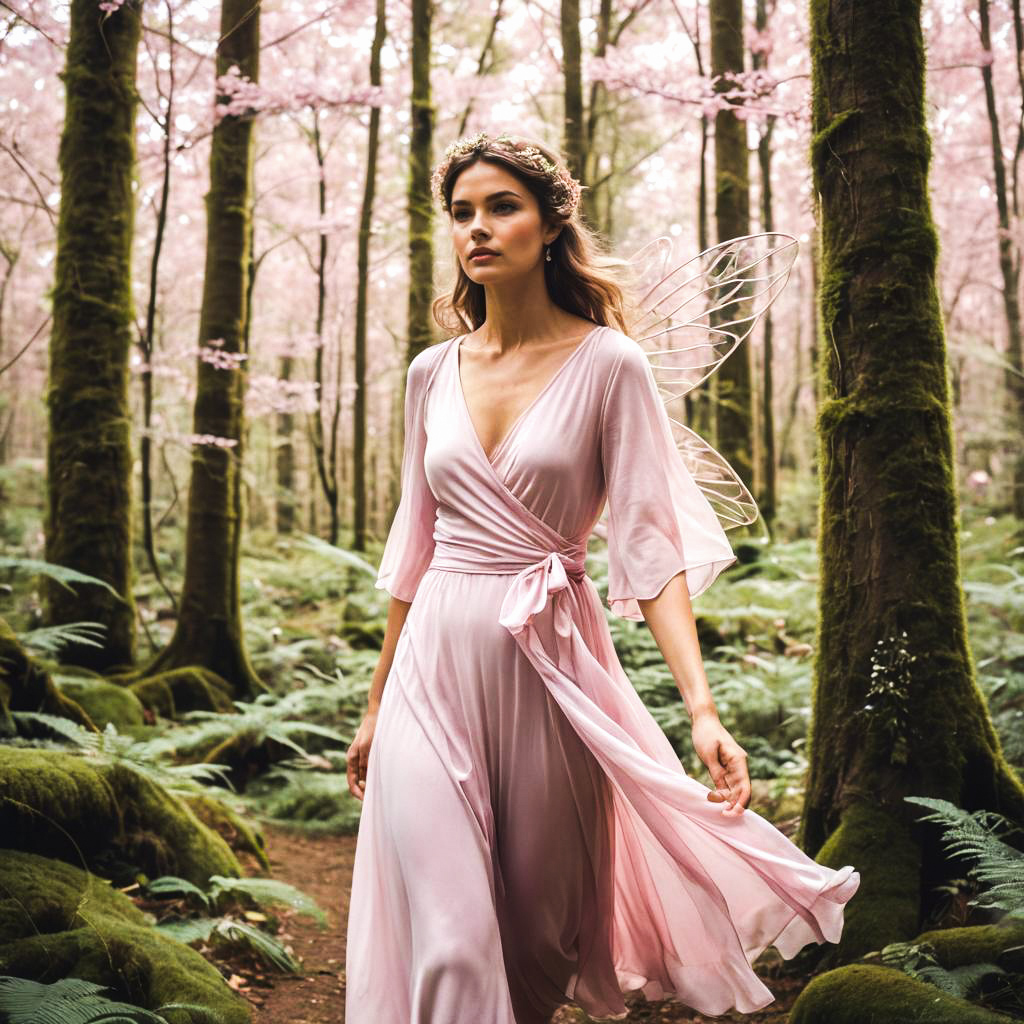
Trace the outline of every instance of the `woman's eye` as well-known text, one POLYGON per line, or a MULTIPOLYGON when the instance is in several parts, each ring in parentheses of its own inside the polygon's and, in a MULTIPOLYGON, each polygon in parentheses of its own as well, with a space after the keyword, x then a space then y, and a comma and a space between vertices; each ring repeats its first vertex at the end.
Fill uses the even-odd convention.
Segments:
MULTIPOLYGON (((496 211, 500 211, 504 209, 514 212, 517 208, 514 203, 507 201, 503 201, 496 204, 493 208, 496 211)), ((468 211, 463 210, 455 211, 454 218, 457 221, 465 220, 468 215, 468 211)))

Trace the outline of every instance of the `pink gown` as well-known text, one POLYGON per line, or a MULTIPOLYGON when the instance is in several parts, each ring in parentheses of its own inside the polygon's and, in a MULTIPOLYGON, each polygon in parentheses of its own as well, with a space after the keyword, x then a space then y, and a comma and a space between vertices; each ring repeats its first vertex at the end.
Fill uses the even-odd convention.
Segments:
POLYGON ((809 942, 839 941, 845 904, 860 885, 857 870, 819 865, 750 807, 733 819, 707 798, 708 786, 689 776, 618 662, 597 588, 583 570, 587 538, 608 501, 608 599, 613 614, 642 621, 637 599, 654 597, 681 571, 694 598, 736 559, 714 512, 680 459, 648 359, 635 341, 615 329, 599 327, 576 347, 488 459, 471 422, 459 378, 459 338, 434 346, 415 357, 408 371, 401 501, 383 555, 376 586, 411 604, 384 689, 371 751, 355 857, 347 937, 346 1024, 546 1024, 556 1007, 572 1000, 594 1018, 625 1019, 624 991, 641 989, 648 999, 677 998, 702 1013, 753 1012, 774 1000, 750 964, 771 943, 788 959, 809 942))

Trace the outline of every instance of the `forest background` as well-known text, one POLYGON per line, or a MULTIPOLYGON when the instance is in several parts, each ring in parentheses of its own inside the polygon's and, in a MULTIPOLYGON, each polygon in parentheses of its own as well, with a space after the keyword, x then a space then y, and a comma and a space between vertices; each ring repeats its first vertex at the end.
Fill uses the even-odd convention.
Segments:
MULTIPOLYGON (((345 794, 343 760, 383 635, 386 596, 373 588, 374 567, 399 497, 404 373, 412 356, 441 337, 428 304, 451 280, 454 260, 443 216, 430 212, 429 169, 454 139, 481 129, 526 131, 559 147, 588 188, 585 216, 621 257, 665 234, 680 257, 749 231, 784 230, 802 243, 787 288, 720 376, 739 398, 739 424, 723 415, 718 380, 693 393, 692 423, 740 469, 763 514, 754 528, 732 534, 741 562, 697 607, 709 678, 721 716, 749 752, 757 807, 819 858, 857 864, 868 882, 838 952, 818 970, 889 951, 886 980, 927 987, 921 964, 942 972, 951 1020, 1020 1016, 1023 1000, 1004 934, 970 957, 952 943, 890 945, 993 920, 966 902, 980 890, 900 799, 947 799, 945 825, 986 810, 1023 824, 1021 521, 1023 514, 1019 166, 1024 147, 1024 37, 1017 0, 858 6, 886 30, 874 40, 851 4, 671 0, 459 3, 2 2, 0 24, 0 478, 3 834, 17 837, 0 873, 7 892, 28 886, 41 903, 0 929, 0 971, 23 978, 85 977, 150 1010, 182 992, 241 1020, 241 1004, 218 989, 223 974, 250 998, 262 970, 300 970, 272 904, 314 912, 297 891, 244 884, 269 867, 266 839, 275 823, 351 844, 359 806, 345 794), (865 72, 863 147, 883 154, 904 128, 919 156, 930 138, 930 177, 889 167, 902 192, 842 150, 834 53, 842 51, 865 72), (855 450, 835 400, 858 392, 866 409, 894 407, 855 471, 834 453, 855 450), (121 882, 136 906, 111 901, 105 925, 75 918, 84 881, 65 867, 121 882), (27 938, 48 930, 78 949, 83 926, 109 951, 99 967, 68 953, 56 975, 27 938), (875 269, 892 296, 866 320, 845 316, 837 293, 875 269), (876 248, 844 253, 842 209, 829 168, 833 155, 876 248), (909 484, 898 515, 857 488, 889 461, 909 484), (207 979, 177 946, 181 969, 160 987, 138 965, 186 941, 203 951, 207 979), (874 514, 869 567, 834 522, 874 514), (924 378, 938 427, 921 426, 913 380, 924 378), (923 234, 901 230, 903 210, 930 207, 923 234), (857 793, 898 792, 884 815, 857 793)), ((620 658, 690 771, 700 776, 679 697, 643 624, 610 622, 620 658)), ((601 543, 593 544, 588 569, 603 588, 601 543)), ((871 975, 867 991, 893 1006, 894 995, 871 975)), ((978 849, 1013 860, 990 836, 978 849)))

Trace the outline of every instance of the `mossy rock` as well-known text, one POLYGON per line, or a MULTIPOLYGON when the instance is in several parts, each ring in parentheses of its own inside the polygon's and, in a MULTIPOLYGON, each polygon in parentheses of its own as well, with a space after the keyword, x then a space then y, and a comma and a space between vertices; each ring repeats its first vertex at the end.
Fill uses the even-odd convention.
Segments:
POLYGON ((172 718, 189 711, 198 710, 231 713, 235 711, 231 685, 218 674, 200 666, 191 666, 166 671, 141 679, 136 676, 111 677, 113 682, 121 682, 137 697, 146 708, 166 718, 172 718))
POLYGON ((265 870, 270 871, 271 867, 262 833, 248 821, 223 802, 203 794, 182 796, 184 800, 202 822, 221 836, 233 850, 251 852, 265 870))
POLYGON ((251 1019, 248 1005, 228 988, 218 970, 194 949, 158 933, 132 901, 99 878, 79 868, 35 854, 6 849, 0 851, 0 965, 0 973, 50 983, 65 977, 76 977, 113 988, 109 996, 152 1010, 168 1002, 191 1002, 217 1012, 224 1024, 246 1024, 251 1019))
POLYGON ((131 690, 106 681, 81 678, 64 678, 57 683, 60 691, 84 709, 98 728, 103 729, 110 721, 120 730, 127 726, 144 725, 144 708, 140 700, 131 690))
POLYGON ((1007 918, 994 924, 941 929, 923 932, 914 939, 914 943, 929 943, 935 951, 935 958, 944 969, 951 970, 957 967, 977 963, 990 963, 998 965, 1010 972, 1024 974, 1024 920, 1007 918))
POLYGON ((87 866, 111 877, 129 878, 135 865, 150 875, 176 874, 204 887, 212 874, 240 876, 240 864, 222 837, 201 822, 182 800, 132 768, 58 751, 0 747, 0 833, 9 845, 81 865, 83 858, 87 866))
POLYGON ((843 813, 840 824, 822 847, 815 859, 826 866, 837 869, 847 864, 855 865, 862 876, 861 887, 844 910, 844 928, 836 953, 844 963, 856 959, 893 941, 908 941, 917 933, 921 850, 897 820, 881 808, 864 803, 849 805, 843 813))
POLYGON ((67 718, 91 730, 96 728, 89 716, 76 702, 59 691, 46 668, 28 654, 7 622, 0 617, 0 735, 15 735, 16 729, 10 711, 39 712, 67 718))
POLYGON ((853 964, 831 970, 813 979, 798 997, 790 1013, 787 1024, 864 1024, 871 1021, 887 1024, 1007 1024, 1011 1018, 947 994, 935 986, 915 979, 896 969, 864 964, 853 964))

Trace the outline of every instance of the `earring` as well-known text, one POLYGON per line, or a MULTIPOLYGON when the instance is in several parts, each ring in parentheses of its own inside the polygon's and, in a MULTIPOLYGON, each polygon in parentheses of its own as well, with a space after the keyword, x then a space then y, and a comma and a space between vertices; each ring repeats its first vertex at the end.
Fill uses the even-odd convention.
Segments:
POLYGON ((552 259, 550 251, 550 246, 548 246, 546 250, 546 256, 545 258, 547 262, 551 262, 552 259))

